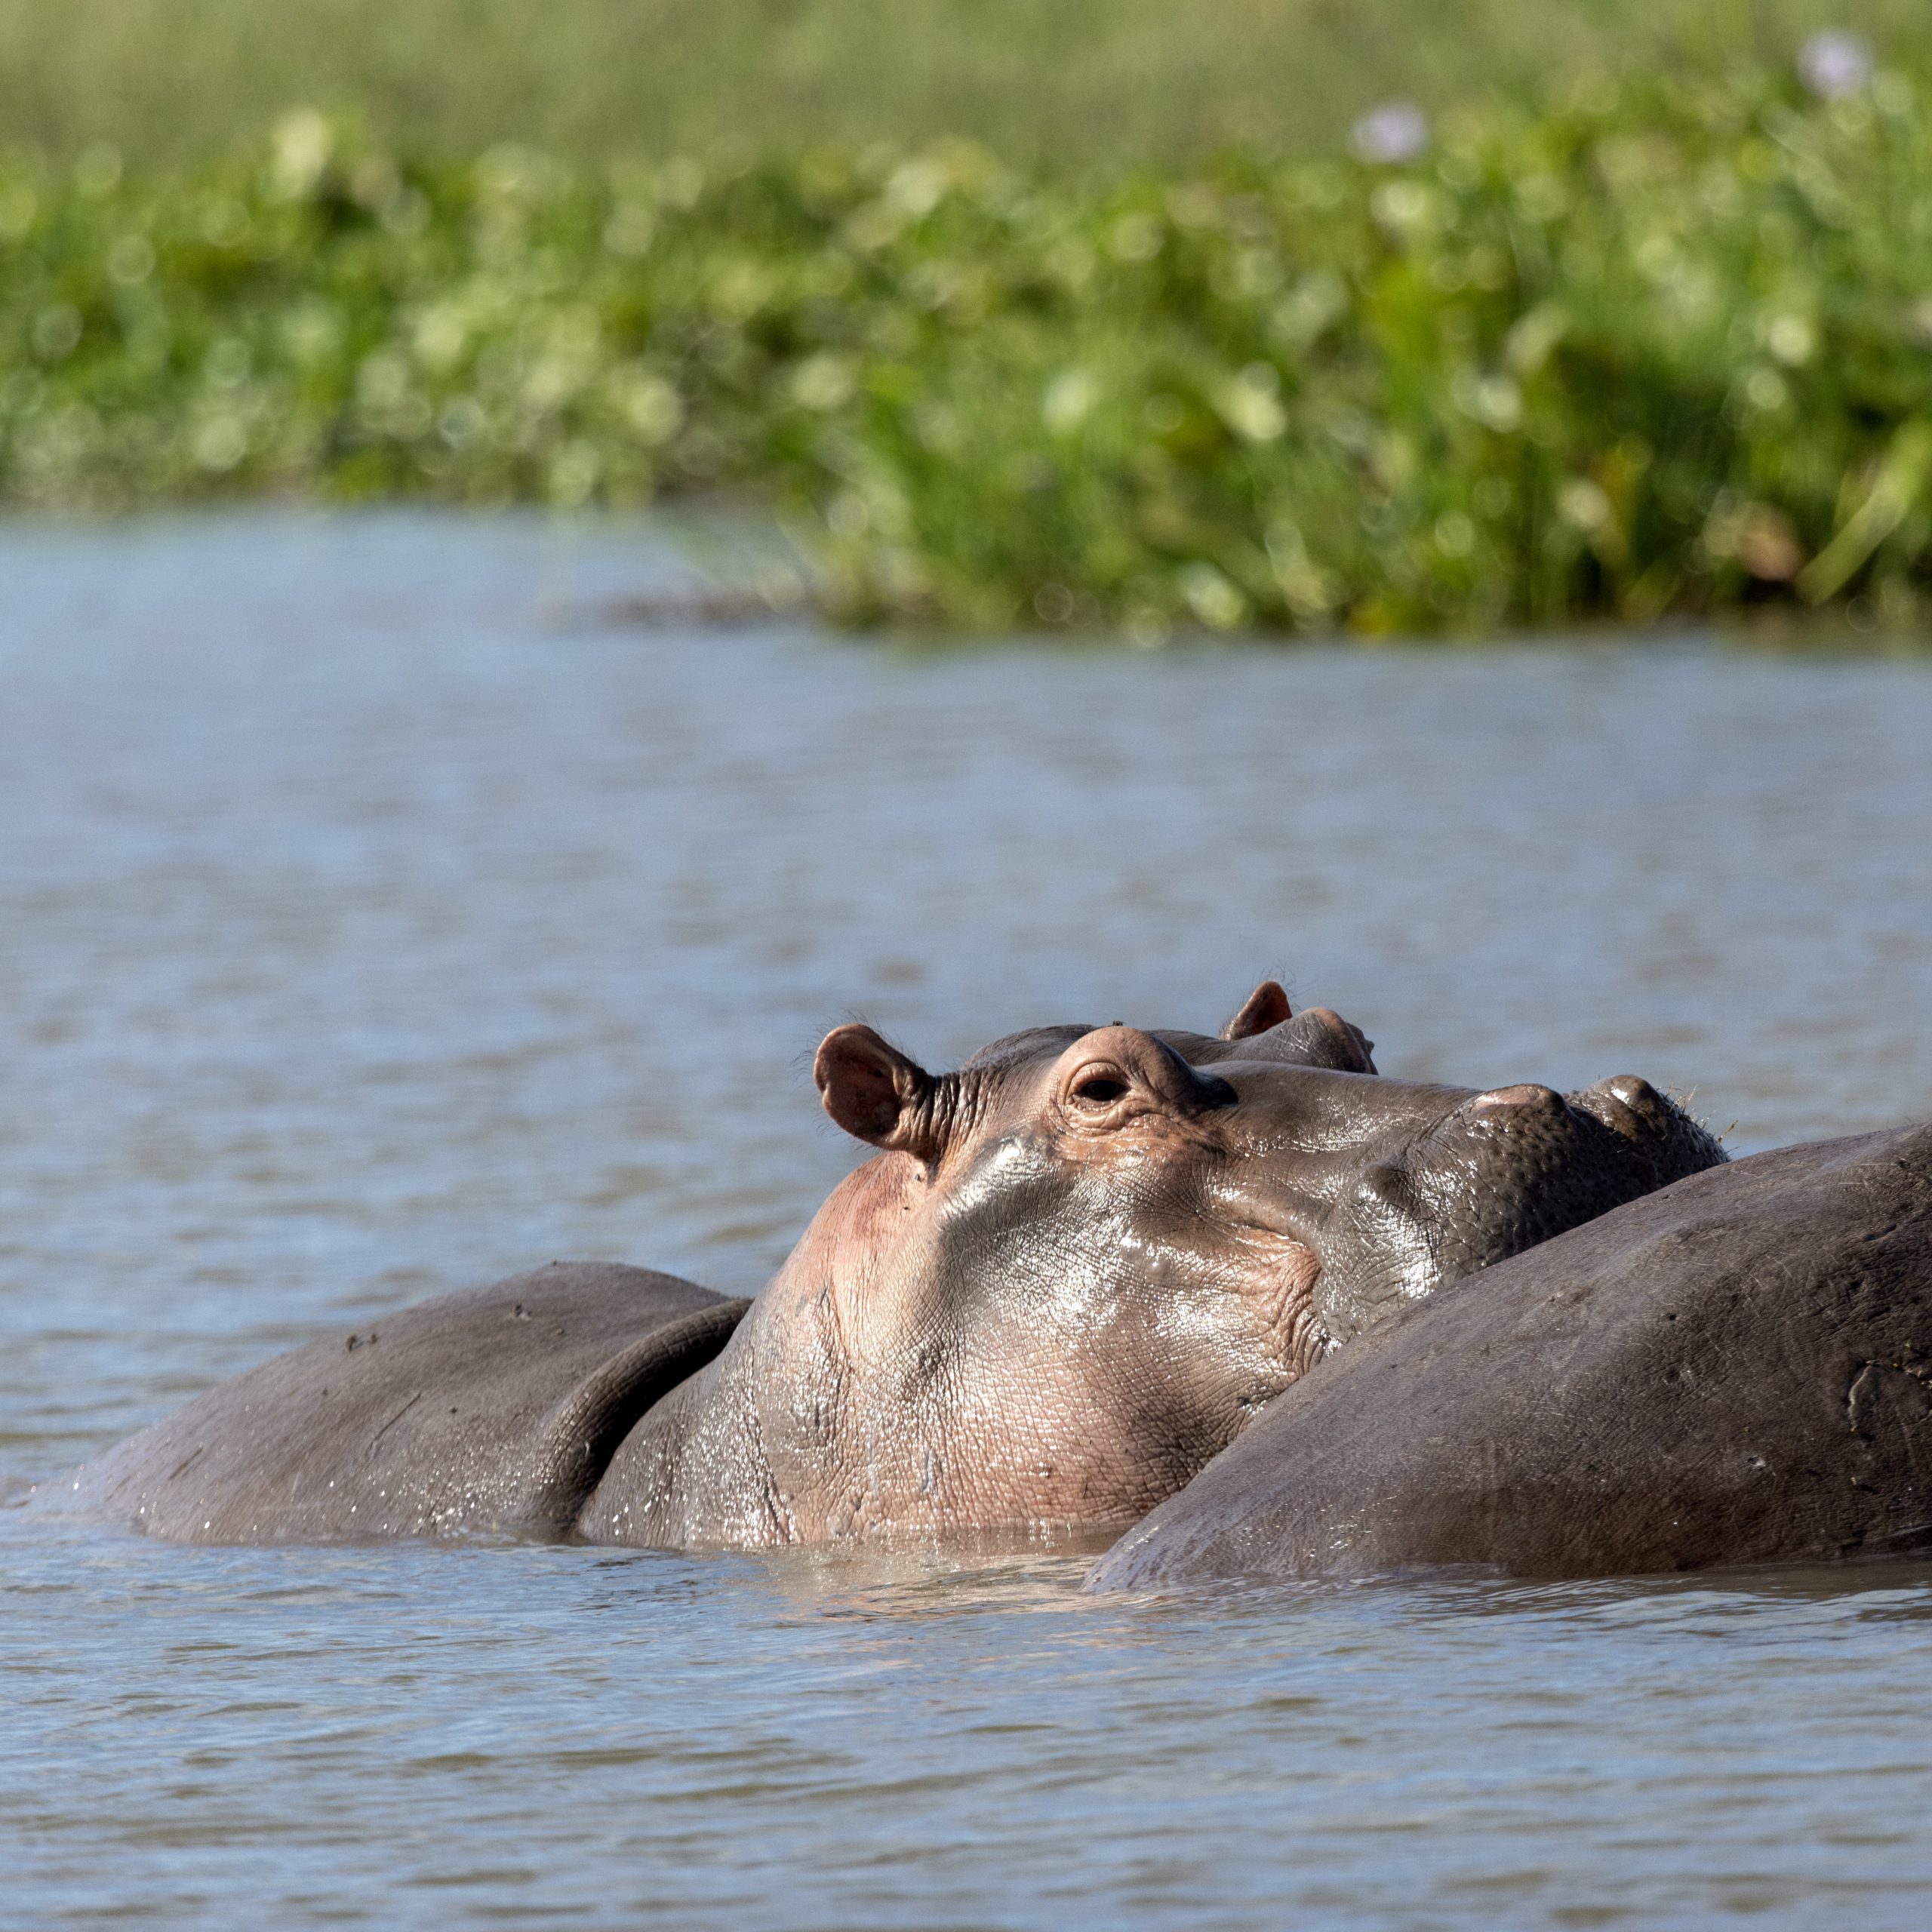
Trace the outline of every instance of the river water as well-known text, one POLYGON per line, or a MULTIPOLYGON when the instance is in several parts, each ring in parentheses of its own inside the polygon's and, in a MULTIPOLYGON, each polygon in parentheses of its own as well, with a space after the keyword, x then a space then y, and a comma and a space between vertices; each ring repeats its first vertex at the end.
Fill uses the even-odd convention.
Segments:
MULTIPOLYGON (((857 1012, 937 1065, 1018 1026, 1066 1019, 1214 1027, 1267 971, 1365 1026, 1386 1072, 1487 1084, 1641 1072, 1681 1092, 1740 1150, 1932 1114, 1932 662, 1746 654, 1705 641, 1466 651, 905 651, 783 627, 692 632, 614 622, 609 605, 676 580, 669 552, 617 526, 264 516, 0 534, 0 1496, 19 1496, 219 1377, 343 1321, 561 1257, 617 1257, 752 1291, 856 1152, 818 1115, 806 1068, 820 1033, 857 1012)), ((1924 1926, 1932 1909, 1932 1565, 1539 1587, 1453 1577, 1121 1600, 1079 1596, 1080 1557, 1051 1550, 979 1560, 703 1559, 559 1548, 186 1550, 0 1509, 0 1921, 23 1924, 999 1927, 1924 1926)))

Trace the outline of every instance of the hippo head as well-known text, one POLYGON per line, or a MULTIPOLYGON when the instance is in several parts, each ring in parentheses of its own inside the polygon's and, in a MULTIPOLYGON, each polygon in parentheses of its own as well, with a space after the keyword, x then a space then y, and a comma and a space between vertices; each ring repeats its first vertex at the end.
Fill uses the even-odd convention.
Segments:
MULTIPOLYGON (((1722 1155, 1699 1128, 1640 1080, 1617 1080, 1566 1099, 1541 1086, 1476 1091, 1376 1078, 1361 1035, 1331 1014, 1296 1015, 1266 986, 1220 1038, 1114 1025, 1041 1029, 995 1041, 955 1072, 932 1075, 863 1025, 839 1027, 820 1047, 814 1077, 832 1119, 881 1151, 836 1189, 694 1398, 728 1413, 731 1442, 758 1444, 758 1521, 709 1502, 681 1512, 666 1540, 807 1541, 889 1530, 1127 1522, 1177 1490, 1315 1361, 1386 1312, 1722 1155)), ((715 1429, 693 1447, 700 1476, 740 1460, 715 1429)))

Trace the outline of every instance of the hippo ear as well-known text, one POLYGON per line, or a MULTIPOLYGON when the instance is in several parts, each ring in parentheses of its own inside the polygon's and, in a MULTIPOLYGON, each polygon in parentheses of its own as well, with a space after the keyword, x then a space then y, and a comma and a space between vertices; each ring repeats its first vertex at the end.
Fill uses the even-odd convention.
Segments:
POLYGON ((1278 982, 1272 979, 1263 981, 1252 992, 1238 1013, 1222 1030, 1220 1038, 1226 1041, 1242 1041, 1266 1031, 1293 1016, 1287 993, 1278 982))
POLYGON ((860 1139, 883 1149, 906 1152, 928 1163, 937 1159, 943 1148, 935 1102, 939 1084, 934 1077, 896 1050, 869 1026, 855 1023, 838 1027, 824 1038, 815 1056, 814 1078, 826 1112, 839 1126, 860 1139))

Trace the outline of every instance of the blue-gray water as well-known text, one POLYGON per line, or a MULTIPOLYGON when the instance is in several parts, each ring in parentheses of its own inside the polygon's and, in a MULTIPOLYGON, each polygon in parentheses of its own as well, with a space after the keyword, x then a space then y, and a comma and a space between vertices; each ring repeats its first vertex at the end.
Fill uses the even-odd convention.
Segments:
MULTIPOLYGON (((603 603, 660 582, 665 564, 632 533, 397 518, 0 531, 0 1489, 16 1495, 229 1372, 346 1319, 560 1256, 614 1256, 754 1287, 853 1153, 818 1115, 801 1057, 853 1010, 941 1063, 1017 1026, 1060 1018, 1213 1026, 1268 969, 1364 1025, 1390 1073, 1573 1084, 1629 1069, 1678 1089, 1740 1149, 1932 1115, 1932 665, 1592 645, 1559 651, 903 656, 795 631, 678 635, 599 623, 603 603)), ((1545 1587, 1452 1578, 1124 1601, 1077 1596, 1080 1561, 708 1560, 546 1548, 183 1550, 0 1510, 0 1922, 884 1927, 1923 1926, 1932 1916, 1932 1567, 1545 1587)))

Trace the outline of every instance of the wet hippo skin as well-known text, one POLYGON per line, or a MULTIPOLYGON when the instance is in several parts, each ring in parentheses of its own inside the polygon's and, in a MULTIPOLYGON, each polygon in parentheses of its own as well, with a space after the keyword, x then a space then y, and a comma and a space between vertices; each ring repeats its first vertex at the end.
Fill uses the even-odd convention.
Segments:
POLYGON ((1239 1044, 1117 1026, 1042 1029, 993 1043, 954 1073, 930 1075, 863 1026, 838 1029, 820 1047, 815 1075, 832 1117, 881 1151, 837 1189, 715 1361, 674 1392, 626 1438, 577 1522, 588 1540, 676 1547, 744 1547, 1020 1527, 1125 1526, 1183 1485, 1314 1364, 1392 1312, 1531 1244, 1724 1157, 1707 1134, 1641 1080, 1620 1078, 1567 1097, 1533 1084, 1484 1091, 1375 1078, 1272 1052, 1271 1030, 1239 1044))
POLYGON ((319 1542, 497 1532, 551 1537, 566 1531, 617 1443, 652 1404, 718 1354, 747 1306, 673 1276, 611 1263, 556 1263, 484 1288, 451 1295, 369 1321, 265 1363, 206 1392, 85 1469, 64 1499, 165 1538, 209 1543, 319 1542))
POLYGON ((1768 1152, 1681 1180, 1445 1290, 1306 1377, 1186 1488, 1149 1515, 1095 1565, 1088 1587, 1117 1589, 1223 1578, 1344 1577, 1429 1564, 1481 1564, 1521 1576, 1565 1577, 1694 1570, 1716 1565, 1875 1556, 1932 1548, 1932 1126, 1919 1126, 1768 1152))
POLYGON ((995 1041, 955 1071, 931 1074, 862 1025, 837 1028, 820 1045, 814 1074, 827 1112, 874 1152, 826 1201, 777 1275, 749 1308, 672 1278, 617 1268, 559 1268, 429 1305, 268 1364, 203 1395, 82 1474, 69 1499, 171 1538, 255 1542, 508 1532, 665 1547, 751 1547, 863 1538, 1126 1526, 1185 1484, 1314 1364, 1379 1321, 1464 1275, 1724 1157, 1700 1127, 1640 1080, 1623 1076, 1567 1097, 1532 1084, 1478 1091, 1379 1078, 1360 1032, 1324 1008, 1293 1014, 1279 986, 1266 981, 1218 1035, 1091 1024, 1038 1028, 995 1041))

